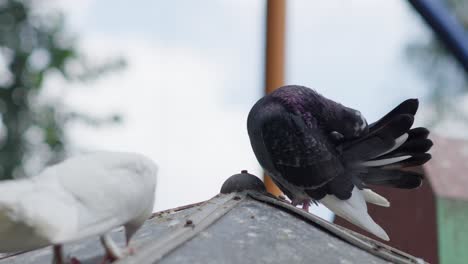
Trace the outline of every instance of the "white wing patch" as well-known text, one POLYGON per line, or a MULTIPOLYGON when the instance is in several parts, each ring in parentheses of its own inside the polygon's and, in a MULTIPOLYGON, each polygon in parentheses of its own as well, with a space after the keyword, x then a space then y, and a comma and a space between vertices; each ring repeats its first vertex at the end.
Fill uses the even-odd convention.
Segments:
POLYGON ((367 207, 365 197, 362 192, 356 187, 354 187, 352 193, 351 197, 347 200, 339 200, 336 196, 332 195, 327 195, 319 201, 332 211, 339 216, 356 225, 366 230, 380 238, 389 242, 389 238, 387 234, 370 216, 367 211, 367 207))

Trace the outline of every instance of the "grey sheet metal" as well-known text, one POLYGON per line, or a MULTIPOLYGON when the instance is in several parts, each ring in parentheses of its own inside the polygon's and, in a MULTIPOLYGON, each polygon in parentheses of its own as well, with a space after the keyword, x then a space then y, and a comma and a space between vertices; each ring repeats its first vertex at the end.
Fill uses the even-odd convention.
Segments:
POLYGON ((181 245, 194 237, 208 227, 234 207, 243 199, 245 199, 245 193, 233 193, 225 195, 219 195, 200 206, 196 212, 192 214, 179 224, 178 227, 171 232, 154 238, 156 239, 141 249, 138 254, 123 259, 116 264, 127 264, 150 263, 154 263, 159 261, 167 254, 174 250, 181 245))
MULTIPOLYGON (((423 263, 422 260, 387 246, 381 243, 333 224, 262 192, 254 191, 244 191, 227 194, 220 194, 205 202, 173 209, 154 214, 137 233, 131 243, 136 253, 117 262, 121 264, 174 263, 326 263, 423 263)), ((104 253, 97 237, 64 246, 66 255, 77 257, 84 264, 99 263, 104 253)), ((0 259, 0 263, 51 263, 51 248, 46 248, 0 259)), ((111 235, 122 247, 124 243, 123 229, 117 229, 111 235)))
POLYGON ((307 220, 324 229, 330 233, 347 242, 372 254, 380 257, 394 263, 425 263, 422 259, 410 255, 382 243, 345 228, 334 224, 320 218, 312 214, 306 212, 288 203, 266 195, 263 195, 253 192, 248 195, 257 200, 265 202, 286 209, 292 213, 302 217, 307 220))

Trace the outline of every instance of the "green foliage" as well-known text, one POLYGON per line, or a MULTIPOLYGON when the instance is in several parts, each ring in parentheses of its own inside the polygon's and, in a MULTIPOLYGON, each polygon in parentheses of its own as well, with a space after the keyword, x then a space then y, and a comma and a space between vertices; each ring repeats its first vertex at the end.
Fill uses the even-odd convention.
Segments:
POLYGON ((0 4, 0 113, 1 117, 0 138, 0 179, 19 177, 26 174, 28 163, 34 161, 41 166, 61 160, 66 150, 67 141, 64 129, 66 123, 75 120, 80 120, 93 125, 97 125, 120 120, 115 116, 103 118, 98 118, 74 112, 70 112, 59 102, 40 102, 39 98, 46 78, 52 74, 60 74, 68 81, 92 81, 108 71, 122 68, 125 64, 122 59, 117 59, 101 65, 91 65, 77 48, 74 39, 68 35, 64 27, 64 17, 59 13, 51 13, 37 12, 40 7, 36 7, 30 1, 10 0, 2 0, 0 4))
MULTIPOLYGON (((433 125, 449 116, 456 116, 460 121, 468 123, 468 114, 453 104, 453 97, 468 93, 468 76, 461 65, 457 62, 453 56, 437 38, 434 33, 428 42, 421 42, 413 43, 407 47, 407 54, 409 58, 414 64, 416 68, 423 77, 428 83, 430 99, 434 106, 436 115, 431 122, 433 125)), ((445 0, 446 4, 450 8, 457 18, 464 26, 468 31, 468 0, 445 0)))

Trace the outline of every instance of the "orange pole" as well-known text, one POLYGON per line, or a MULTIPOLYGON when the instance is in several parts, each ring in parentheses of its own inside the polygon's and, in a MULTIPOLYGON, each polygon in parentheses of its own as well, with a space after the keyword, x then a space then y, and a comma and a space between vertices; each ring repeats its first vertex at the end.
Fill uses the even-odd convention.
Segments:
MULTIPOLYGON (((271 92, 284 84, 285 47, 285 30, 286 8, 286 0, 267 0, 267 26, 266 41, 265 84, 265 91, 267 94, 271 92)), ((264 180, 267 190, 274 195, 279 195, 282 193, 268 175, 264 175, 264 180)))

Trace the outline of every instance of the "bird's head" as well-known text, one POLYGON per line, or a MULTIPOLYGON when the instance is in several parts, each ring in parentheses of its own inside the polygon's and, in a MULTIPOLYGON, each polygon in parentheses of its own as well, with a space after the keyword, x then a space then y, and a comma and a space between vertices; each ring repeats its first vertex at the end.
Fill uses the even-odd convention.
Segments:
POLYGON ((343 112, 341 113, 342 117, 342 122, 338 131, 346 138, 355 138, 367 133, 368 133, 368 125, 366 120, 362 114, 357 110, 346 107, 342 109, 343 112))

